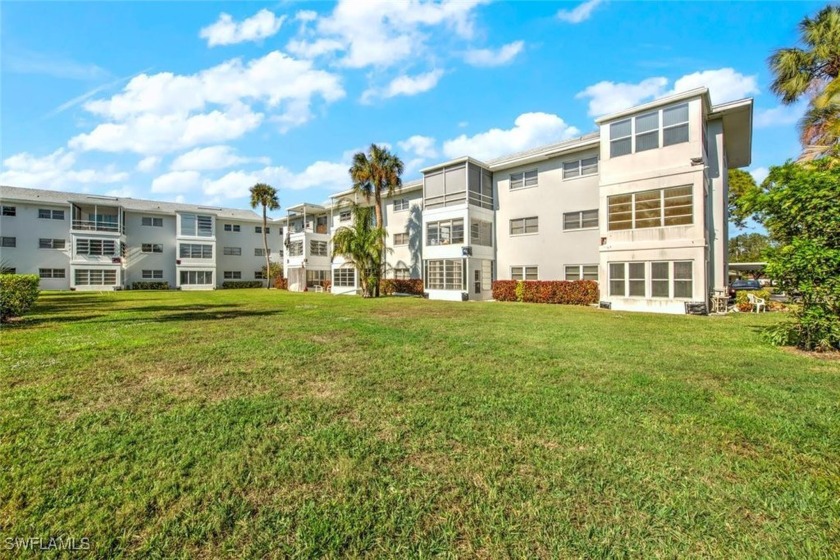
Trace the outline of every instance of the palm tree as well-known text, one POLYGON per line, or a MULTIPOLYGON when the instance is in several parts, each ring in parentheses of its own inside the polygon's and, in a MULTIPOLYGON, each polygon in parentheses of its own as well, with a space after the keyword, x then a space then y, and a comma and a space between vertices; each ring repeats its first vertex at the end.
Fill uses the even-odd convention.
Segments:
MULTIPOLYGON (((382 197, 384 192, 386 197, 391 197, 397 189, 402 187, 401 175, 404 170, 404 165, 400 158, 390 152, 387 148, 371 144, 367 154, 358 151, 353 157, 353 162, 349 171, 353 184, 353 190, 358 194, 362 195, 369 204, 374 199, 374 212, 377 229, 384 234, 384 223, 382 217, 382 197)), ((374 289, 375 297, 379 295, 378 282, 374 289)), ((380 258, 380 265, 384 262, 384 258, 380 258)), ((379 274, 381 278, 381 269, 379 274)))
POLYGON ((382 258, 385 248, 385 233, 384 229, 372 223, 374 215, 371 208, 354 205, 353 210, 353 225, 339 228, 333 236, 333 254, 342 256, 354 266, 358 273, 364 297, 374 297, 378 294, 378 290, 382 267, 382 258))
POLYGON ((267 238, 267 210, 278 210, 280 206, 277 194, 277 190, 269 185, 262 183, 256 183, 250 190, 251 197, 250 201, 252 209, 262 205, 262 233, 264 245, 264 252, 266 260, 266 277, 267 288, 270 289, 271 285, 268 272, 271 270, 270 256, 267 238))
POLYGON ((789 105, 803 98, 806 94, 810 96, 809 107, 799 125, 801 139, 804 149, 801 159, 813 159, 837 148, 840 138, 840 55, 840 6, 826 6, 813 18, 805 17, 799 25, 801 41, 805 48, 785 48, 777 50, 768 60, 775 78, 771 86, 772 91, 781 97, 782 103, 789 105))

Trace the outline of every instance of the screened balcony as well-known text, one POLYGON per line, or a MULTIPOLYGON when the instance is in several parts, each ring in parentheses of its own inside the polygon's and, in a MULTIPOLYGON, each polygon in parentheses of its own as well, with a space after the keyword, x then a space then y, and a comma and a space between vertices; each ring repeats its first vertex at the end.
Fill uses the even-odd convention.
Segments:
POLYGON ((487 209, 494 209, 492 173, 471 160, 467 159, 463 161, 456 161, 433 168, 424 169, 424 208, 430 209, 435 208, 460 205, 465 203, 487 209))
POLYGON ((75 231, 86 231, 120 233, 125 234, 124 219, 124 213, 119 206, 109 206, 94 204, 80 204, 72 203, 72 217, 71 228, 75 231))

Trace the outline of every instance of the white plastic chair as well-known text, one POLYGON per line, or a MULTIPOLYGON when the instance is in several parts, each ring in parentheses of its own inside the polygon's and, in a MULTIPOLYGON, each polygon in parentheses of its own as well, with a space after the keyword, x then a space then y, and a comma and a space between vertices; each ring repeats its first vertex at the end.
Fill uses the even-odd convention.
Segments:
POLYGON ((759 298, 752 294, 747 294, 748 301, 752 306, 755 313, 759 313, 762 309, 766 312, 766 302, 764 298, 759 298))

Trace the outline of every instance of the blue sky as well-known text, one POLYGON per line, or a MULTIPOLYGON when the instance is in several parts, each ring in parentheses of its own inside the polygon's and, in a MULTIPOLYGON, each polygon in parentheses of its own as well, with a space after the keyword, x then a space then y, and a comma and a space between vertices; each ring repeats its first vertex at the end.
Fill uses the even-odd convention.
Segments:
POLYGON ((487 158, 591 132, 596 116, 679 90, 707 84, 715 103, 752 95, 756 106, 752 172, 762 179, 768 167, 798 155, 795 123, 803 107, 781 107, 769 89, 767 58, 773 49, 796 44, 798 21, 822 7, 821 3, 582 2, 339 2, 337 3, 165 2, 3 3, 0 36, 1 184, 244 207, 248 188, 258 180, 277 186, 283 207, 304 201, 320 202, 349 185, 346 172, 351 154, 373 142, 389 144, 407 163, 406 179, 416 178, 420 167, 463 154, 487 158))

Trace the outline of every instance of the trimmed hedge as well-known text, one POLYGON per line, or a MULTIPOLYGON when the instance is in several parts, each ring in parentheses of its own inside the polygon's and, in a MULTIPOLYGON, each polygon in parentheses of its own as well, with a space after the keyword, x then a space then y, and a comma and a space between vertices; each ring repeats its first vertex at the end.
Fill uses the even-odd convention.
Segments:
POLYGON ((137 282, 132 282, 132 290, 169 290, 170 288, 168 281, 141 281, 137 282))
POLYGON ((380 281, 380 294, 388 296, 398 293, 403 294, 420 295, 422 296, 424 292, 423 279, 384 279, 380 281))
POLYGON ((281 277, 276 277, 274 280, 274 288, 276 289, 280 289, 287 290, 288 288, 288 284, 287 279, 280 276, 281 277))
POLYGON ((40 279, 38 275, 30 274, 0 274, 0 321, 5 322, 12 318, 24 315, 31 307, 37 299, 39 294, 39 285, 40 279))
POLYGON ((259 288, 263 288, 264 286, 263 282, 258 280, 252 281, 224 281, 222 284, 222 289, 238 289, 259 288))
POLYGON ((545 303, 575 305, 588 305, 597 303, 599 299, 599 290, 597 282, 589 280, 563 281, 529 281, 500 280, 493 282, 492 286, 493 298, 498 301, 514 301, 532 303, 545 303))

